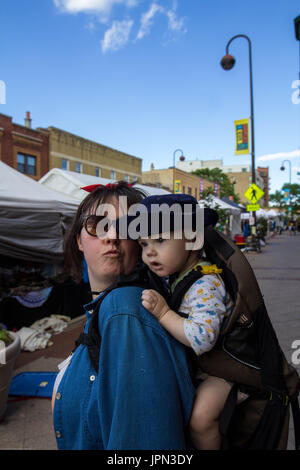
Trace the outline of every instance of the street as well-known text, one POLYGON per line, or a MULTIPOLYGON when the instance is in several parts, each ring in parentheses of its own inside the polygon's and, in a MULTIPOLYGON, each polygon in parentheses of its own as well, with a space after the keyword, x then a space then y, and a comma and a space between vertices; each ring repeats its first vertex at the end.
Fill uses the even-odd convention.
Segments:
MULTIPOLYGON (((247 253, 247 257, 256 274, 271 319, 288 362, 292 362, 292 356, 295 351, 292 347, 293 342, 300 339, 300 235, 291 236, 286 232, 281 235, 277 235, 269 239, 266 246, 262 248, 262 253, 247 253)), ((0 449, 56 449, 56 445, 52 425, 52 420, 49 399, 29 399, 9 402, 6 415, 0 426, 0 449)), ((53 371, 61 360, 65 358, 73 346, 73 342, 77 337, 82 324, 82 320, 69 327, 68 331, 56 336, 54 345, 46 350, 29 353, 23 352, 17 360, 15 374, 26 371, 53 371)), ((294 435, 290 433, 288 449, 294 449, 294 435)), ((294 364, 300 374, 300 365, 294 364)), ((292 419, 289 427, 292 429, 292 419)))

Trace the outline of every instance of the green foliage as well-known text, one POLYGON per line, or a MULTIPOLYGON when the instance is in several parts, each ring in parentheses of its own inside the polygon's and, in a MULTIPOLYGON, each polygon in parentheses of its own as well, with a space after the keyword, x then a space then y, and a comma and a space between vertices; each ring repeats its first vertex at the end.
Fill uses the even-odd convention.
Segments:
POLYGON ((269 199, 273 204, 275 206, 281 209, 285 207, 286 203, 284 200, 284 195, 281 191, 277 190, 276 189, 275 193, 270 195, 269 199))
POLYGON ((226 210, 222 209, 221 208, 221 207, 217 205, 213 205, 213 192, 209 193, 207 193, 205 197, 203 191, 203 195, 201 201, 205 207, 212 208, 218 213, 219 218, 218 223, 223 227, 227 225, 228 227, 229 223, 229 216, 226 210))
POLYGON ((290 215, 296 215, 300 210, 300 184, 293 184, 285 183, 282 187, 280 191, 278 189, 275 193, 270 195, 270 200, 273 204, 272 205, 279 208, 279 209, 287 211, 290 206, 292 211, 288 211, 290 215), (290 192, 290 197, 289 201, 284 201, 284 190, 289 188, 290 192))
MULTIPOLYGON (((217 182, 220 188, 220 197, 229 196, 233 196, 233 201, 240 204, 240 198, 234 191, 234 184, 230 180, 227 174, 222 172, 221 168, 215 168, 211 169, 207 168, 202 168, 204 169, 199 169, 192 172, 192 174, 202 177, 208 181, 212 183, 217 182)), ((213 187, 212 189, 208 189, 203 192, 202 197, 204 199, 204 193, 213 194, 213 187)))

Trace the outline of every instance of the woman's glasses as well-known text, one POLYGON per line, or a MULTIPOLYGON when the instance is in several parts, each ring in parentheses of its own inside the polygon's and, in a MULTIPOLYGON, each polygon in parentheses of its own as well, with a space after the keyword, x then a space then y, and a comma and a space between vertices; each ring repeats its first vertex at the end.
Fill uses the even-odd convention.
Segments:
POLYGON ((106 215, 90 215, 86 216, 82 216, 83 225, 88 234, 94 237, 99 237, 99 238, 107 233, 113 223, 112 221, 108 219, 106 215))

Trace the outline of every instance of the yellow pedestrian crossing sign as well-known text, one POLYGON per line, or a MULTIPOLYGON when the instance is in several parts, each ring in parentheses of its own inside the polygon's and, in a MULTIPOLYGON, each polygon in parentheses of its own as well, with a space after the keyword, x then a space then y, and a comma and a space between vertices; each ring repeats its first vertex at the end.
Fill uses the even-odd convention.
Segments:
POLYGON ((251 184, 244 194, 244 195, 252 204, 256 204, 257 201, 264 195, 264 191, 255 184, 251 184))

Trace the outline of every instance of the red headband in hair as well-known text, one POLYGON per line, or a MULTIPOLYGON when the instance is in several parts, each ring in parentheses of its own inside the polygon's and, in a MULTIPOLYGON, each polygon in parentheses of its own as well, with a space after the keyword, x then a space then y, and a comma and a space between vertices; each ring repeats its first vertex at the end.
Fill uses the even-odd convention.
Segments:
MULTIPOLYGON (((115 190, 118 185, 118 183, 109 183, 105 185, 99 184, 95 184, 79 188, 83 190, 90 193, 91 192, 92 192, 99 187, 107 188, 110 190, 115 190)), ((131 187, 134 185, 132 184, 128 184, 129 187, 131 187)))

